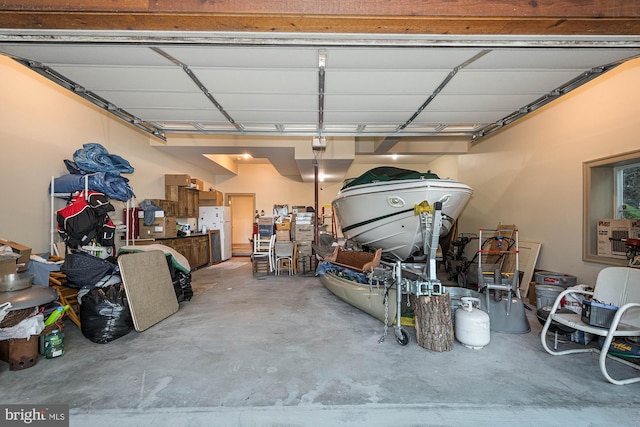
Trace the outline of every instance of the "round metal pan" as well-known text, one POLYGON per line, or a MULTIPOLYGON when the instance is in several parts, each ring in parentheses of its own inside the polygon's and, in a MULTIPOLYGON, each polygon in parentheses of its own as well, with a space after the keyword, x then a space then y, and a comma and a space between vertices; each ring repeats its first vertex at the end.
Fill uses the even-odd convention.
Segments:
POLYGON ((36 274, 8 274, 6 275, 0 275, 0 292, 8 292, 22 290, 31 287, 36 274))
POLYGON ((46 304, 55 300, 58 299, 58 292, 53 288, 36 285, 25 289, 11 292, 0 292, 0 303, 9 302, 12 304, 10 311, 28 308, 46 304))

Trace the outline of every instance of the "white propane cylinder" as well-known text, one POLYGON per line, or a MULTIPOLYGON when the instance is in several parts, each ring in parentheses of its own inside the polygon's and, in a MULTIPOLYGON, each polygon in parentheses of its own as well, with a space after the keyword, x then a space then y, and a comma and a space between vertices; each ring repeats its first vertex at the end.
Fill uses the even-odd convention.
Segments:
POLYGON ((480 302, 479 298, 469 297, 462 297, 460 306, 455 313, 455 338, 467 348, 476 349, 480 349, 489 344, 490 340, 490 319, 488 314, 478 308, 474 308, 474 302, 479 308, 480 302))

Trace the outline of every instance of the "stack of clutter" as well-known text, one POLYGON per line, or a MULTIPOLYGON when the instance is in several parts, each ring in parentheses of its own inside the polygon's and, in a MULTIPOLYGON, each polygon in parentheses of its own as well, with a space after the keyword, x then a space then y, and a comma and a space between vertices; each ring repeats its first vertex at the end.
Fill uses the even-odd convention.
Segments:
MULTIPOLYGON (((52 288, 41 286, 33 286, 34 274, 18 270, 27 270, 30 249, 22 254, 16 253, 13 246, 0 246, 0 359, 10 364, 10 370, 22 370, 33 366, 37 363, 39 355, 39 337, 47 335, 50 331, 46 329, 45 320, 56 310, 58 294, 52 288), (26 255, 26 263, 20 263, 22 255, 26 255)), ((54 326, 55 321, 49 323, 54 326)))
MULTIPOLYGON (((535 273, 535 291, 536 297, 537 317, 540 323, 544 324, 555 301, 562 292, 569 288, 579 288, 583 290, 589 290, 589 286, 582 284, 577 284, 577 277, 567 274, 548 271, 539 271, 535 273)), ((559 324, 553 323, 549 331, 563 334, 571 341, 585 345, 589 343, 593 338, 592 334, 587 333, 563 326, 559 324)), ((579 299, 562 299, 560 311, 580 313, 582 312, 583 301, 579 299)))

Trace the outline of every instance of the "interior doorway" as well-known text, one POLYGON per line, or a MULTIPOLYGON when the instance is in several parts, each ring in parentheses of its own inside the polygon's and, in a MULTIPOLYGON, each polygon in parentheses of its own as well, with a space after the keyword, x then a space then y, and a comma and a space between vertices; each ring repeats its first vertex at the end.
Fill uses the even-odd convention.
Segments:
POLYGON ((252 251, 250 240, 253 234, 253 229, 255 206, 255 193, 233 193, 226 195, 227 206, 230 206, 231 213, 232 235, 232 256, 250 256, 252 251))

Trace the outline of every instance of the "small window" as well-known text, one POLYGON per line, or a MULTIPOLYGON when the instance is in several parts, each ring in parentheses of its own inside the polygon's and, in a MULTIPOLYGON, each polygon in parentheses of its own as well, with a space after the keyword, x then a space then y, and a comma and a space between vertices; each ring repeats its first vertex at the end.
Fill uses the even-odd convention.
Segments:
POLYGON ((635 151, 618 155, 590 161, 583 163, 583 181, 584 185, 583 206, 583 260, 605 264, 624 266, 628 265, 628 260, 624 259, 598 255, 598 219, 627 219, 640 218, 640 151, 635 151))
POLYGON ((640 163, 630 165, 622 166, 614 168, 615 178, 615 196, 614 205, 616 208, 616 218, 625 219, 635 219, 640 218, 640 163))

